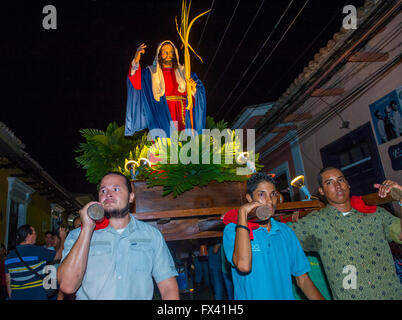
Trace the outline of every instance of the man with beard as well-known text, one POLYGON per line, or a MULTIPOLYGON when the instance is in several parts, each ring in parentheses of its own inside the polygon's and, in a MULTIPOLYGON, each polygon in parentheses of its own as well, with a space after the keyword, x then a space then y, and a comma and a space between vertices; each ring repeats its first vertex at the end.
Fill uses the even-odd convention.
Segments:
POLYGON ((87 211, 88 207, 97 202, 90 202, 79 211, 83 227, 72 230, 66 240, 61 263, 58 270, 58 279, 62 292, 69 294, 76 293, 76 299, 81 300, 96 299, 109 300, 113 299, 136 300, 145 300, 152 299, 154 288, 152 278, 154 279, 161 294, 162 299, 179 299, 179 294, 176 278, 177 274, 175 265, 162 234, 156 228, 136 219, 129 212, 129 205, 134 199, 130 183, 126 177, 119 173, 113 172, 105 175, 100 182, 99 195, 99 203, 104 207, 105 215, 109 222, 108 226, 102 229, 95 230, 96 223, 88 216, 87 211))
MULTIPOLYGON (((319 254, 335 300, 344 300, 363 299, 367 300, 388 299, 402 299, 402 286, 395 271, 394 263, 388 242, 402 243, 401 220, 380 207, 377 207, 374 213, 362 213, 352 207, 350 197, 350 187, 342 172, 338 169, 333 167, 322 168, 318 176, 319 188, 319 193, 327 199, 328 205, 319 211, 315 211, 290 226, 299 239, 305 251, 313 251, 319 254)), ((402 190, 402 187, 395 182, 386 179, 381 185, 377 184, 373 186, 379 189, 379 197, 385 197, 394 188, 402 190)))
POLYGON ((141 55, 145 53, 146 44, 142 44, 138 47, 131 65, 127 79, 127 87, 128 93, 126 111, 125 136, 129 136, 142 129, 163 129, 168 138, 170 135, 170 121, 176 122, 176 130, 191 129, 190 111, 186 110, 187 104, 187 90, 191 90, 193 101, 193 120, 194 130, 200 134, 205 127, 206 119, 206 100, 205 89, 202 83, 198 78, 195 73, 191 73, 190 88, 187 88, 184 65, 179 64, 178 51, 172 42, 168 40, 162 42, 158 47, 154 61, 152 65, 142 69, 140 65, 141 55))
MULTIPOLYGON (((276 188, 274 179, 261 171, 248 180, 246 197, 248 203, 239 208, 236 219, 226 225, 223 237, 223 245, 226 257, 233 267, 232 272, 235 300, 295 300, 292 289, 292 275, 296 278, 297 284, 309 299, 323 300, 324 299, 309 277, 310 265, 294 232, 287 226, 270 218, 257 224, 248 222, 247 216, 255 208, 263 205, 268 207, 272 217, 275 211, 279 195, 276 188)), ((232 212, 228 212, 222 221, 226 224, 227 215, 231 216, 232 212)))

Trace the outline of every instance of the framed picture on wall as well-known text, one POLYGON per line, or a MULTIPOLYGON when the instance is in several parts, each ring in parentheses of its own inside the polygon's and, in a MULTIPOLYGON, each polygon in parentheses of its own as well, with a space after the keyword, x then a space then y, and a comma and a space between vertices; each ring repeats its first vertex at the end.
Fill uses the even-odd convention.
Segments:
POLYGON ((402 136, 402 87, 400 87, 370 105, 370 111, 373 125, 377 140, 379 145, 387 142, 402 136))

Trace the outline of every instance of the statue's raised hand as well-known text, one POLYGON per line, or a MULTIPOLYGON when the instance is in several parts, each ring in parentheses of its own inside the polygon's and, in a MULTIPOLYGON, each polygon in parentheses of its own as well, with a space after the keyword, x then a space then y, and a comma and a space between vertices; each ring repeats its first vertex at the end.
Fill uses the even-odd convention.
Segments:
POLYGON ((144 43, 142 44, 137 48, 134 58, 132 62, 132 66, 134 66, 134 65, 139 63, 141 56, 141 55, 145 53, 145 48, 147 47, 144 43))

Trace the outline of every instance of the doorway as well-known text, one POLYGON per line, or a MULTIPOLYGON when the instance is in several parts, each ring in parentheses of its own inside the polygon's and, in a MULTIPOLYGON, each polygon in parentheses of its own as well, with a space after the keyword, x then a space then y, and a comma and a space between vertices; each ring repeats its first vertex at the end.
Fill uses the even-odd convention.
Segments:
POLYGON ((8 231, 8 241, 7 248, 10 249, 14 249, 16 245, 16 235, 18 227, 19 214, 19 210, 20 204, 17 202, 11 199, 10 204, 9 220, 8 231))
POLYGON ((320 150, 323 164, 324 167, 332 166, 341 169, 349 183, 351 187, 351 195, 357 196, 377 192, 373 185, 384 181, 385 177, 377 147, 377 144, 372 131, 370 123, 366 123, 348 134, 326 146, 320 150))

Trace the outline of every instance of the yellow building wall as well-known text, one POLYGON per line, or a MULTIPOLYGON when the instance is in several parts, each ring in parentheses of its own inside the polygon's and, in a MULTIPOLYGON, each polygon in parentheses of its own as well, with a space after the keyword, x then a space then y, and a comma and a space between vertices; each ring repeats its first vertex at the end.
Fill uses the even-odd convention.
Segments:
POLYGON ((46 231, 51 231, 51 211, 50 202, 44 197, 39 195, 39 192, 34 192, 31 196, 31 201, 28 206, 27 212, 26 223, 31 225, 35 228, 37 235, 37 239, 36 244, 40 245, 44 243, 44 235, 46 231))
POLYGON ((5 235, 6 214, 7 196, 7 182, 6 178, 3 177, 3 173, 4 172, 0 171, 0 243, 4 243, 5 235))
MULTIPOLYGON (((44 232, 51 230, 51 212, 50 201, 46 199, 47 198, 38 194, 40 193, 36 191, 31 194, 31 200, 27 208, 26 223, 31 225, 35 228, 37 235, 37 244, 44 244, 44 232)), ((7 219, 7 207, 8 185, 7 178, 13 174, 21 173, 21 171, 17 169, 0 169, 0 243, 6 243, 5 235, 6 237, 7 219)))
POLYGON ((17 170, 1 169, 0 172, 0 243, 6 244, 5 241, 6 230, 7 216, 7 204, 8 188, 8 184, 7 177, 8 177, 12 174, 19 173, 19 171, 17 170))

